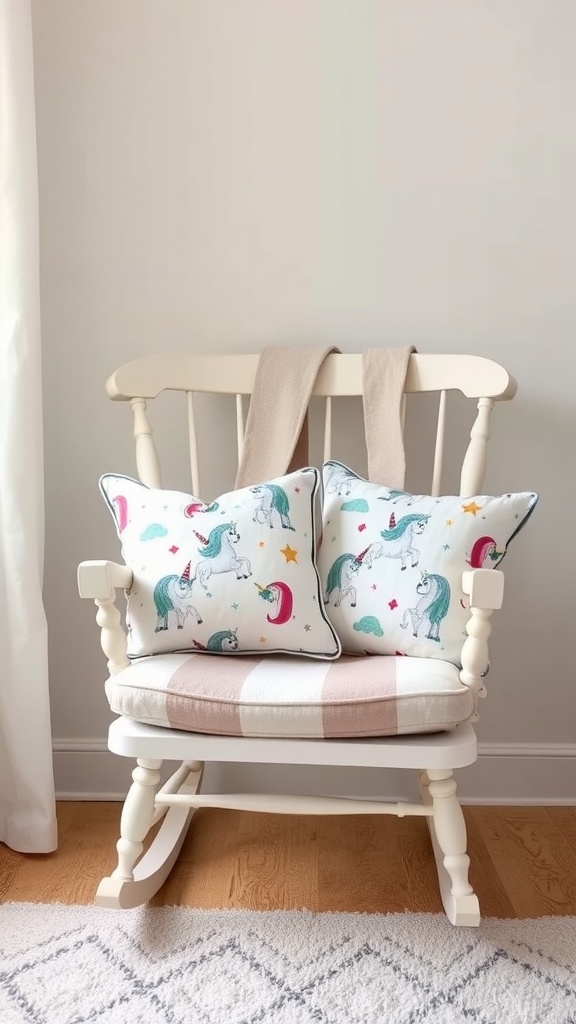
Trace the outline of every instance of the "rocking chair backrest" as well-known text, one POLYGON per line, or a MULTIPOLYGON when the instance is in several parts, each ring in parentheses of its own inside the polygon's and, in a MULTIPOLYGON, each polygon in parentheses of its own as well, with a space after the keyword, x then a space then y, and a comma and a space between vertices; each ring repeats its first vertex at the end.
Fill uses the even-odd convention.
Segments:
MULTIPOLYGON (((195 495, 201 494, 194 400, 195 394, 206 393, 235 396, 238 460, 242 453, 245 427, 246 397, 251 394, 258 361, 258 355, 164 356, 146 358, 123 365, 107 380, 107 393, 115 401, 129 401, 133 410, 137 468, 141 481, 152 488, 162 486, 160 464, 147 411, 147 401, 168 389, 186 394, 192 490, 195 495)), ((464 496, 480 493, 485 475, 489 420, 495 401, 512 399, 516 391, 516 382, 500 365, 486 358, 474 356, 413 354, 410 358, 405 394, 437 392, 439 397, 432 476, 430 492, 432 496, 440 495, 445 436, 447 391, 457 390, 469 398, 477 399, 478 410, 462 466, 459 493, 464 496)), ((362 396, 362 356, 358 354, 334 354, 327 357, 317 379, 314 395, 325 400, 323 457, 326 461, 332 457, 332 398, 362 396)))

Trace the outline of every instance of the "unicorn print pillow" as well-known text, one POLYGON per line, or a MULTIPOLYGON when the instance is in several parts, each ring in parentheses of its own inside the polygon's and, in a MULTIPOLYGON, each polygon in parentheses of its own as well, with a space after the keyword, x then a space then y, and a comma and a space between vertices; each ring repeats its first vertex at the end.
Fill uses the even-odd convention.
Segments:
POLYGON ((346 652, 361 654, 392 654, 444 659, 459 665, 468 617, 467 599, 460 586, 465 569, 497 567, 505 555, 509 542, 521 529, 537 503, 537 495, 530 492, 491 497, 486 495, 464 498, 457 496, 434 497, 411 494, 368 482, 340 463, 332 461, 324 464, 323 538, 318 557, 326 610, 346 652))
POLYGON ((178 651, 217 653, 290 653, 328 659, 337 658, 342 648, 324 610, 315 558, 315 504, 319 483, 319 471, 310 467, 264 484, 224 494, 208 505, 190 494, 150 488, 126 476, 104 475, 99 486, 115 521, 125 563, 134 573, 133 585, 127 595, 127 621, 130 657, 178 651))

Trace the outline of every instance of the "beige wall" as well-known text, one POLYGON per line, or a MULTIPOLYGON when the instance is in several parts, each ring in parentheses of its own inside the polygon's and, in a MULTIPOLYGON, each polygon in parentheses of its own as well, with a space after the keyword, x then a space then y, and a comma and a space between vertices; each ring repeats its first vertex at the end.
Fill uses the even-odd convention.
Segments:
POLYGON ((352 351, 376 344, 414 343, 422 351, 474 352, 499 359, 520 381, 519 397, 512 407, 498 410, 489 490, 538 489, 543 497, 535 517, 509 551, 506 607, 496 623, 490 700, 484 705, 480 733, 493 775, 476 796, 497 796, 501 779, 514 776, 518 797, 563 796, 560 768, 574 771, 574 594, 576 295, 574 280, 576 221, 576 6, 568 0, 466 0, 34 0, 34 18, 42 244, 42 282, 47 480, 46 597, 50 627, 53 717, 60 787, 67 791, 114 789, 116 776, 107 755, 85 751, 102 740, 110 717, 101 686, 104 668, 90 608, 75 596, 75 566, 82 557, 117 556, 116 538, 96 486, 100 472, 134 470, 127 410, 109 405, 102 389, 107 374, 120 362, 156 351, 256 350, 264 344, 333 343, 352 351), (534 754, 531 762, 507 755, 534 754))

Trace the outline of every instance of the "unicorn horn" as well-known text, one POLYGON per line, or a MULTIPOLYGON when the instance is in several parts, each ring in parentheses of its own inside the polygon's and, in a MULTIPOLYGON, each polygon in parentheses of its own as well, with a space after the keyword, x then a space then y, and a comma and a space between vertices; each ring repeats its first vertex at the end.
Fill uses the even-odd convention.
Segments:
POLYGON ((358 563, 362 563, 363 560, 369 550, 370 546, 369 544, 366 548, 355 557, 355 561, 358 563))
POLYGON ((190 581, 190 577, 191 561, 189 561, 186 566, 180 578, 183 581, 188 582, 190 581))
POLYGON ((195 530, 193 532, 198 539, 203 545, 207 545, 208 543, 207 538, 205 538, 202 534, 195 530))
POLYGON ((254 584, 258 589, 261 592, 263 592, 266 588, 263 587, 259 584, 255 582, 254 584))
POLYGON ((391 529, 395 528, 396 524, 395 515, 393 511, 390 516, 389 523, 389 529, 391 529))

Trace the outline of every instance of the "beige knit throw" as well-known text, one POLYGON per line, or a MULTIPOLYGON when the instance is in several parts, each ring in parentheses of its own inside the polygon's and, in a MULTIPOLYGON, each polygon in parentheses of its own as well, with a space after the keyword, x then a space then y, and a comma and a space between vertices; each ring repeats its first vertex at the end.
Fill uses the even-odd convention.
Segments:
POLYGON ((246 424, 244 449, 236 479, 236 488, 254 485, 299 468, 309 465, 307 409, 318 372, 326 356, 339 349, 276 348, 266 347, 260 355, 246 424))
POLYGON ((401 348, 366 350, 363 354, 363 396, 365 435, 368 460, 368 477, 370 481, 403 490, 406 465, 403 437, 402 404, 410 354, 416 351, 413 346, 401 348))
MULTIPOLYGON (((307 410, 319 368, 328 354, 340 351, 334 348, 319 349, 269 348, 263 350, 259 360, 246 424, 244 449, 236 479, 236 488, 250 486, 309 464, 307 410)), ((368 476, 371 481, 401 489, 404 485, 405 461, 402 425, 402 402, 409 359, 413 347, 389 349, 371 349, 363 353, 363 396, 366 444, 368 457, 368 476)))

